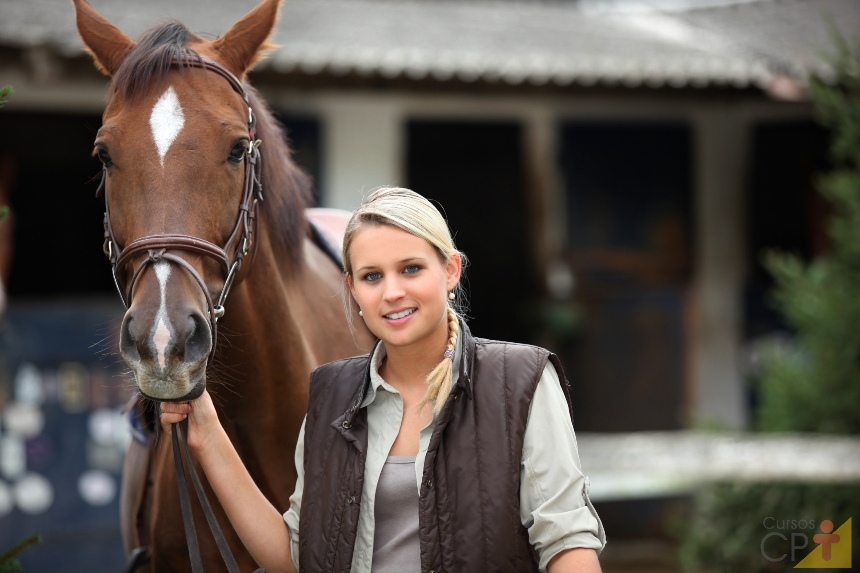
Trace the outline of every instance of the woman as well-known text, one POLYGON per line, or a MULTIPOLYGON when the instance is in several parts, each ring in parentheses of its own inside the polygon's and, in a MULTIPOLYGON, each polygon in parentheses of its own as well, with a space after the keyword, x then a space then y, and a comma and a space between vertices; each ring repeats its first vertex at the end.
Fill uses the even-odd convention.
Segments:
POLYGON ((323 365, 312 373, 309 406, 295 453, 298 478, 290 508, 282 516, 258 490, 223 431, 207 392, 190 404, 163 404, 161 422, 168 432, 171 424, 189 416, 189 443, 238 534, 259 565, 270 572, 298 570, 300 553, 302 571, 405 572, 505 571, 600 572, 597 555, 606 543, 602 525, 587 496, 588 482, 581 473, 562 370, 557 358, 545 350, 530 346, 474 339, 456 313, 464 255, 456 250, 444 219, 430 202, 408 189, 384 188, 374 192, 352 216, 344 238, 343 260, 348 288, 368 327, 379 339, 371 354, 323 365))

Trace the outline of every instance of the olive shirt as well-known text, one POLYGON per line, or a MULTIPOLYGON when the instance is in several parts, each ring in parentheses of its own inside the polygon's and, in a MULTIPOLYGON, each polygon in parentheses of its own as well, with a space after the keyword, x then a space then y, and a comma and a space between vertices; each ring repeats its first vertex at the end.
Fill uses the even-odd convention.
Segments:
MULTIPOLYGON (((529 415, 524 437, 520 476, 520 518, 539 557, 539 569, 544 572, 550 560, 563 550, 580 547, 602 550, 606 542, 603 526, 588 496, 588 478, 582 474, 574 431, 567 404, 554 367, 548 361, 529 407, 529 415), (533 410, 541 414, 532 417, 533 410)), ((367 408, 368 442, 360 515, 351 573, 370 573, 374 544, 374 502, 381 472, 400 429, 403 413, 403 399, 399 392, 380 377, 378 369, 385 355, 384 344, 379 343, 371 360, 370 387, 360 407, 367 408)), ((303 421, 295 452, 295 462, 298 475, 295 492, 290 499, 290 507, 284 514, 290 537, 292 560, 299 569, 299 520, 304 482, 304 436, 305 426, 303 421)), ((415 460, 416 498, 420 489, 424 462, 435 423, 435 417, 419 433, 419 451, 415 460)), ((463 337, 459 338, 453 365, 453 384, 458 383, 463 337)))

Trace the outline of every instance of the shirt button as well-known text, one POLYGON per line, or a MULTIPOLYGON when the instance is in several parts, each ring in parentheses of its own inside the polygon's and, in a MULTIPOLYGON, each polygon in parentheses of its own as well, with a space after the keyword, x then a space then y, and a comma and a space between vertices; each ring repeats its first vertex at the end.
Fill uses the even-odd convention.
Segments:
POLYGON ((432 487, 432 482, 431 480, 427 480, 426 483, 427 487, 432 487))
POLYGON ((349 496, 347 501, 348 501, 349 504, 354 504, 355 502, 355 497, 353 496, 349 496))

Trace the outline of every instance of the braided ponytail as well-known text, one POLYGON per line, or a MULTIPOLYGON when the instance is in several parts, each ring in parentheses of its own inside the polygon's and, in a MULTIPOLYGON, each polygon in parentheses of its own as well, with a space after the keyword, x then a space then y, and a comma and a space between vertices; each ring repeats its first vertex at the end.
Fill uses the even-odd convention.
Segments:
POLYGON ((457 313, 449 304, 447 308, 449 337, 444 358, 427 377, 426 382, 428 386, 427 392, 418 406, 419 412, 427 403, 434 402, 433 409, 434 415, 438 415, 447 400, 452 388, 452 382, 453 356, 456 348, 459 332, 459 323, 457 313))

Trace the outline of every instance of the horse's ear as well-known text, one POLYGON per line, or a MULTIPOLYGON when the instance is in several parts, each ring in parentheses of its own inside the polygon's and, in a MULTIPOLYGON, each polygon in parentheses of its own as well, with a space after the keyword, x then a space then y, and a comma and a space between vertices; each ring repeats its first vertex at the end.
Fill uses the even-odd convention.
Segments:
POLYGON ((94 9, 86 0, 71 0, 76 12, 77 28, 87 51, 93 56, 97 68, 107 75, 113 76, 117 71, 128 53, 135 44, 131 39, 98 13, 94 9))
POLYGON ((278 17, 281 0, 265 0, 247 14, 220 38, 213 43, 213 47, 218 51, 222 63, 237 75, 241 77, 266 55, 266 52, 276 47, 266 42, 274 30, 278 17))

